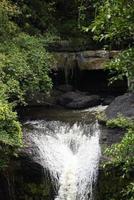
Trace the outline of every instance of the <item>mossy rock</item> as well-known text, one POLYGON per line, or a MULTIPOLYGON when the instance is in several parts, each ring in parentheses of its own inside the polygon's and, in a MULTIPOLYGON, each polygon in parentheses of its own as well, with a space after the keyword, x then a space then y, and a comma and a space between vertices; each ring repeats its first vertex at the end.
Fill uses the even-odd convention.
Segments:
POLYGON ((51 185, 48 183, 43 183, 39 184, 33 183, 27 183, 29 184, 25 184, 25 191, 30 195, 28 196, 32 196, 43 197, 41 198, 45 197, 49 197, 49 196, 51 192, 51 185))

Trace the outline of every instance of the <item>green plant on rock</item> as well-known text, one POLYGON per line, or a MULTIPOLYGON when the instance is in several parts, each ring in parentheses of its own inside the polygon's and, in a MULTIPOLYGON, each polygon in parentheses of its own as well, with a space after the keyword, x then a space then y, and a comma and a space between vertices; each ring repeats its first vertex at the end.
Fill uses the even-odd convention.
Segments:
POLYGON ((134 152, 134 120, 133 120, 120 116, 117 117, 119 118, 108 121, 107 124, 110 127, 119 127, 125 129, 126 132, 125 135, 120 143, 112 145, 111 147, 106 149, 105 151, 105 155, 110 157, 111 158, 110 161, 104 164, 104 168, 105 170, 108 166, 119 167, 121 172, 120 178, 123 181, 127 180, 128 182, 127 186, 126 186, 123 188, 121 188, 121 193, 122 199, 125 199, 132 200, 132 199, 134 192, 134 188, 133 186, 134 184, 131 179, 131 174, 133 173, 134 167, 133 169, 134 163, 134 156, 133 158, 134 152))
POLYGON ((112 163, 116 165, 122 164, 122 168, 124 172, 124 176, 127 175, 127 171, 128 173, 131 169, 132 170, 134 162, 133 154, 134 152, 134 128, 129 128, 126 134, 122 140, 121 143, 113 145, 109 150, 108 148, 105 152, 107 156, 108 155, 111 156, 112 160, 112 163))
POLYGON ((133 120, 129 120, 131 119, 125 117, 121 114, 119 114, 116 116, 118 117, 110 120, 107 120, 106 125, 111 128, 116 128, 116 127, 125 129, 129 128, 133 128, 133 120))

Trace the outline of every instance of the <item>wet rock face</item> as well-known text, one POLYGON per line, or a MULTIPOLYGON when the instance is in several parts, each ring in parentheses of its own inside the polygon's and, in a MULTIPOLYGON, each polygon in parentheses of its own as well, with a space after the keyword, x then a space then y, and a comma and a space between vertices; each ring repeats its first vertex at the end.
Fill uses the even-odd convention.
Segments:
POLYGON ((118 114, 121 114, 127 117, 134 118, 134 93, 127 93, 121 96, 116 97, 114 101, 109 105, 105 112, 108 119, 116 118, 118 114))
POLYGON ((33 161, 32 157, 27 150, 24 155, 24 151, 16 160, 16 158, 12 160, 8 169, 7 169, 6 173, 0 173, 0 199, 3 200, 52 200, 54 195, 54 189, 52 184, 49 178, 49 173, 44 174, 44 171, 41 165, 33 161))
MULTIPOLYGON (((12 157, 12 159, 8 167, 5 172, 1 171, 0 172, 0 200, 48 200, 52 200, 55 195, 54 191, 54 187, 51 182, 49 172, 44 170, 42 166, 39 161, 39 157, 37 154, 37 148, 31 140, 29 136, 29 133, 26 133, 26 128, 24 131, 23 129, 24 135, 24 147, 18 152, 18 156, 16 157, 12 157), (36 155, 37 159, 35 160, 34 158, 36 155)), ((33 127, 27 127, 27 129, 31 129, 33 127)))
POLYGON ((100 144, 102 148, 102 152, 103 154, 103 149, 105 149, 105 147, 110 146, 113 144, 120 142, 123 137, 125 133, 123 132, 125 131, 119 128, 109 128, 104 125, 100 125, 101 133, 100 140, 100 144))
MULTIPOLYGON (((23 199, 25 200, 29 199, 34 200, 34 199, 41 200, 45 200, 43 199, 50 200, 51 200, 54 193, 52 184, 49 178, 49 174, 47 177, 45 173, 44 175, 44 170, 42 166, 34 161, 29 156, 29 160, 28 158, 28 154, 24 157, 20 157, 20 165, 17 171, 17 168, 14 173, 15 177, 15 191, 16 199, 19 200, 23 199)), ((18 161, 17 162, 18 164, 18 161)))
POLYGON ((8 183, 6 177, 2 174, 0 172, 0 199, 3 200, 10 200, 10 196, 8 192, 7 193, 8 189, 7 191, 8 185, 8 183))
POLYGON ((74 90, 73 86, 68 84, 63 84, 61 85, 60 85, 56 88, 58 91, 65 92, 70 92, 74 90))
POLYGON ((57 101, 59 104, 67 108, 74 109, 80 109, 96 106, 100 104, 101 100, 99 96, 97 95, 92 95, 88 96, 83 93, 77 92, 68 92, 59 97, 59 99, 57 101))
POLYGON ((52 67, 55 69, 68 69, 72 68, 72 69, 77 65, 80 70, 94 70, 103 69, 106 62, 110 59, 118 55, 120 51, 114 51, 116 50, 111 51, 101 50, 87 50, 89 51, 73 52, 54 52, 53 54, 56 60, 56 65, 52 67))

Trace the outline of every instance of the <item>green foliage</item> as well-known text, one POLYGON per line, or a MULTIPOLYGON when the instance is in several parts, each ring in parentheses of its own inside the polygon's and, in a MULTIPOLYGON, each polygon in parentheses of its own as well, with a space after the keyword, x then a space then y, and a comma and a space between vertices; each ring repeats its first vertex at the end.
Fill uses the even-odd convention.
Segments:
POLYGON ((5 103, 5 102, 7 98, 6 91, 5 93, 6 89, 6 85, 4 85, 1 81, 0 83, 0 101, 1 103, 5 103))
POLYGON ((18 121, 16 112, 13 112, 12 109, 11 105, 3 99, 2 101, 2 97, 0 94, 0 170, 5 168, 9 164, 11 156, 16 153, 16 150, 21 147, 22 147, 22 135, 21 126, 19 122, 18 121))
POLYGON ((119 44, 124 43, 124 41, 128 41, 127 42, 128 49, 122 52, 121 54, 106 65, 112 75, 110 82, 112 82, 118 79, 122 79, 127 76, 129 90, 133 91, 134 89, 134 79, 133 81, 134 73, 134 48, 130 48, 131 45, 134 37, 134 1, 128 0, 129 1, 123 0, 104 0, 99 7, 97 16, 96 16, 94 21, 90 27, 92 31, 94 34, 94 39, 99 40, 99 41, 103 40, 110 43, 119 44))
MULTIPOLYGON (((125 135, 120 143, 112 145, 111 147, 106 149, 105 154, 110 157, 111 157, 110 161, 105 164, 103 168, 107 168, 107 166, 111 165, 115 167, 121 167, 122 172, 121 175, 120 179, 123 179, 125 182, 125 179, 130 179, 131 173, 133 173, 134 167, 133 169, 134 163, 134 156, 133 158, 134 152, 134 120, 131 120, 127 118, 120 116, 116 119, 114 119, 107 122, 107 125, 110 127, 116 127, 125 128, 126 133, 125 134, 125 135)), ((130 181, 126 188, 122 188, 121 195, 122 193, 122 199, 124 199, 124 197, 129 200, 133 200, 132 199, 134 192, 134 186, 133 182, 130 181)))
POLYGON ((94 38, 98 40, 106 40, 108 39, 113 41, 113 40, 119 43, 123 40, 127 39, 134 36, 134 25, 133 27, 134 19, 134 2, 130 0, 126 1, 127 0, 105 0, 99 7, 98 14, 95 19, 91 26, 92 31, 95 35, 95 37, 94 38))
POLYGON ((134 128, 129 128, 129 129, 121 142, 121 143, 114 145, 109 149, 107 149, 105 153, 107 154, 105 155, 108 155, 112 157, 112 164, 117 165, 118 165, 122 164, 122 168, 124 172, 124 176, 127 176, 130 171, 132 170, 134 162, 133 154, 134 152, 134 128))
POLYGON ((127 186, 127 187, 122 190, 122 195, 124 199, 133 200, 134 198, 133 199, 134 195, 134 183, 132 182, 130 182, 127 186))
POLYGON ((19 26, 20 26, 21 30, 33 35, 34 34, 38 35, 39 34, 43 34, 43 35, 47 32, 52 31, 57 34, 57 33, 64 39, 72 37, 77 37, 77 35, 82 35, 81 37, 86 34, 82 31, 82 27, 87 25, 88 24, 88 20, 92 19, 94 15, 94 3, 98 2, 96 1, 98 0, 70 0, 66 1, 62 0, 32 0, 34 1, 26 0, 13 0, 11 1, 17 3, 18 6, 21 12, 15 19, 15 20, 19 26))
POLYGON ((22 10, 16 6, 18 5, 6 0, 1 0, 0 3, 0 169, 2 169, 9 164, 11 156, 17 152, 15 151, 22 146, 22 135, 21 126, 17 118, 17 114, 13 110, 12 105, 8 102, 11 102, 13 106, 20 104, 25 104, 27 100, 27 97, 37 92, 42 92, 47 95, 52 86, 51 80, 48 75, 50 68, 54 63, 53 57, 48 53, 44 47, 48 41, 50 37, 46 39, 42 36, 32 36, 25 33, 21 31, 21 27, 18 26, 16 22, 18 17, 22 16, 22 10))
POLYGON ((18 147, 22 145, 22 139, 21 128, 20 124, 17 120, 17 116, 15 112, 13 112, 11 106, 7 103, 1 103, 0 101, 0 142, 7 144, 11 146, 15 146, 18 147))
POLYGON ((128 118, 127 118, 120 114, 119 115, 118 113, 117 118, 109 120, 106 122, 106 125, 111 128, 116 128, 116 127, 125 129, 128 128, 133 128, 133 121, 128 118))
MULTIPOLYGON (((46 51, 44 47, 48 41, 48 36, 46 39, 41 36, 35 37, 37 36, 31 36, 22 32, 14 22, 17 16, 21 14, 20 9, 16 6, 17 4, 12 3, 7 0, 2 0, 0 3, 0 35, 0 84, 2 84, 2 88, 4 86, 5 95, 8 100, 15 103, 25 103, 27 94, 32 95, 35 91, 38 92, 48 93, 52 86, 51 80, 48 75, 50 68, 54 63, 53 57, 46 51)), ((23 3, 25 2, 20 2, 23 3)))
POLYGON ((0 62, 0 74, 2 83, 6 85, 6 93, 10 100, 10 101, 14 101, 14 103, 23 103, 25 102, 25 98, 27 94, 32 94, 36 91, 42 92, 46 92, 46 93, 50 90, 52 85, 48 73, 52 64, 54 63, 54 61, 51 55, 45 51, 44 46, 43 48, 42 41, 43 39, 34 37, 23 33, 18 36, 19 37, 13 38, 12 42, 6 41, 3 43, 1 43, 0 52, 1 52, 0 57, 1 57, 0 62))
POLYGON ((114 59, 108 63, 107 62, 106 68, 109 69, 112 76, 112 78, 110 80, 111 83, 116 80, 118 79, 122 79, 126 76, 128 79, 128 86, 131 91, 133 91, 134 89, 134 82, 133 84, 134 78, 134 48, 129 48, 129 49, 122 52, 114 59))
POLYGON ((19 16, 16 17, 16 21, 19 26, 21 27, 22 31, 24 31, 30 34, 42 34, 46 32, 46 29, 51 29, 53 26, 55 22, 55 3, 57 3, 53 0, 46 1, 42 0, 32 0, 34 1, 26 0, 12 0, 12 2, 15 2, 19 8, 21 12, 19 16))
POLYGON ((4 41, 6 39, 11 37, 16 34, 17 34, 17 33, 19 29, 17 25, 16 25, 12 19, 12 17, 18 15, 19 13, 19 11, 16 5, 15 4, 11 4, 11 2, 7 0, 1 0, 0 3, 0 41, 4 41))

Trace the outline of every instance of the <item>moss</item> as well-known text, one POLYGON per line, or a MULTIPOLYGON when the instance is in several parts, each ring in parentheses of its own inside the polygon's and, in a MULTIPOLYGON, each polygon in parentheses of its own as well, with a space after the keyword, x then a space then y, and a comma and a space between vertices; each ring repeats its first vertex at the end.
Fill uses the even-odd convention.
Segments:
POLYGON ((31 183, 27 183, 29 184, 25 184, 27 185, 25 186, 27 191, 33 195, 43 196, 46 197, 44 196, 49 196, 51 189, 51 188, 50 184, 46 183, 39 184, 31 183))

